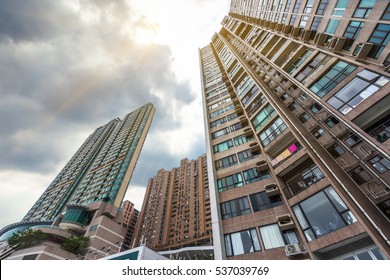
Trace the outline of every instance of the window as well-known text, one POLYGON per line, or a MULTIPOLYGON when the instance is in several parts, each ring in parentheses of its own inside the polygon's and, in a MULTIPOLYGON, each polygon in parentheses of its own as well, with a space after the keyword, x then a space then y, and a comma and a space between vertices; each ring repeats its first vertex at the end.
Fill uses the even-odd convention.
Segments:
POLYGON ((375 73, 368 70, 363 70, 357 74, 357 76, 331 98, 326 102, 334 108, 344 115, 351 111, 352 109, 356 107, 362 102, 373 94, 390 81, 390 78, 375 73))
POLYGON ((324 32, 324 33, 328 34, 333 35, 335 34, 338 26, 340 22, 340 20, 336 19, 330 19, 324 32))
POLYGON ((292 102, 288 107, 290 111, 293 111, 299 107, 299 106, 296 102, 292 102))
POLYGON ((23 256, 22 260, 35 260, 38 256, 38 254, 29 254, 31 255, 27 255, 23 256))
POLYGON ((251 213, 249 202, 247 197, 244 197, 230 201, 222 203, 221 204, 221 208, 222 220, 227 219, 251 213))
POLYGON ((226 117, 222 117, 222 118, 217 120, 210 123, 210 128, 218 126, 226 122, 227 121, 226 117))
POLYGON ((299 240, 293 230, 286 231, 282 233, 279 228, 277 224, 270 224, 272 225, 263 226, 259 227, 261 235, 264 245, 265 249, 269 249, 281 247, 285 246, 287 244, 295 244, 299 243, 299 240))
POLYGON ((292 207, 300 226, 309 242, 310 241, 344 227, 357 221, 355 217, 345 204, 341 198, 333 188, 331 186, 292 207))
POLYGON ((217 184, 219 192, 226 191, 226 190, 234 188, 243 186, 243 180, 240 172, 217 180, 217 184))
POLYGON ((292 12, 294 13, 298 13, 299 8, 302 3, 302 0, 296 0, 294 7, 292 12))
POLYGON ((309 18, 308 16, 302 16, 299 24, 299 27, 304 28, 305 28, 306 25, 309 18))
POLYGON ((356 183, 360 185, 360 184, 364 184, 366 182, 370 181, 372 178, 368 172, 361 167, 360 166, 354 169, 349 173, 356 183))
POLYGON ((369 42, 374 44, 369 53, 368 54, 369 57, 378 59, 377 58, 379 57, 383 50, 389 42, 390 40, 390 24, 378 24, 375 29, 370 38, 368 41, 369 42))
POLYGON ((224 129, 219 130, 211 134, 213 140, 214 139, 220 137, 229 133, 229 129, 228 128, 224 128, 224 129))
POLYGON ((371 159, 370 160, 371 165, 380 173, 384 173, 390 170, 390 161, 382 156, 380 155, 378 155, 371 159))
POLYGON ((334 117, 330 117, 328 118, 324 121, 329 128, 331 128, 335 126, 335 125, 339 123, 339 121, 334 117))
POLYGON ((302 114, 297 118, 299 119, 301 123, 303 123, 307 122, 310 118, 310 117, 306 112, 302 114))
POLYGON ((300 71, 298 75, 297 74, 296 79, 304 84, 304 81, 310 78, 313 73, 315 73, 316 68, 317 69, 321 69, 323 66, 327 61, 329 57, 322 53, 320 53, 316 55, 314 59, 312 59, 310 63, 300 71))
POLYGON ((271 197, 264 191, 265 192, 261 192, 254 194, 250 195, 250 199, 253 209, 254 212, 256 212, 272 208, 283 204, 279 195, 276 195, 271 197))
POLYGON ((339 61, 328 71, 327 71, 325 75, 315 82, 310 88, 315 94, 322 98, 324 96, 328 93, 356 69, 356 67, 343 61, 339 61))
POLYGON ((375 4, 376 0, 361 0, 359 3, 358 7, 357 7, 353 16, 353 17, 358 18, 368 18, 369 15, 372 9, 375 4))
POLYGON ((261 141, 264 146, 266 146, 271 142, 287 128, 286 124, 278 117, 265 131, 259 134, 260 141, 261 141))
POLYGON ((347 145, 351 147, 352 146, 359 142, 360 140, 360 138, 354 134, 352 134, 344 140, 347 145))
POLYGON ((287 99, 288 98, 288 94, 287 93, 283 93, 280 97, 281 100, 283 101, 287 99))
POLYGON ((333 156, 332 157, 336 158, 345 153, 344 149, 340 146, 341 145, 335 144, 333 145, 332 146, 328 148, 329 153, 333 156))
POLYGON ((310 30, 315 31, 317 31, 320 24, 322 20, 322 17, 314 17, 314 18, 311 25, 310 30))
POLYGON ((222 152, 231 148, 232 146, 233 148, 233 141, 230 139, 226 141, 215 145, 213 147, 213 152, 215 153, 222 152))
POLYGON ((260 128, 264 126, 276 113, 274 109, 271 105, 268 105, 263 109, 256 115, 252 121, 253 126, 254 126, 256 131, 260 130, 260 128))
POLYGON ((228 156, 221 159, 215 161, 216 169, 217 170, 223 169, 237 164, 237 157, 234 153, 233 155, 228 156))
POLYGON ((306 13, 311 13, 315 0, 307 0, 306 5, 303 12, 306 13))
POLYGON ((333 11, 333 16, 343 16, 343 15, 348 4, 349 0, 338 0, 338 1, 333 11))
POLYGON ((247 139, 245 135, 241 135, 239 136, 238 136, 234 138, 233 137, 234 145, 237 146, 241 145, 247 142, 247 139))
POLYGON ((250 253, 254 252, 261 251, 261 248, 257 233, 255 228, 250 229, 239 232, 227 234, 224 236, 225 242, 226 256, 232 256, 250 253))
POLYGON ((254 183, 255 182, 269 178, 271 178, 271 176, 268 170, 259 171, 257 167, 251 169, 243 171, 243 173, 245 180, 246 184, 254 183))
POLYGON ((315 113, 319 112, 322 108, 322 106, 317 103, 314 103, 310 108, 310 110, 314 113, 315 113))
POLYGON ((383 254, 379 249, 377 246, 370 246, 370 247, 358 250, 352 252, 337 258, 337 259, 346 260, 386 260, 385 256, 383 254))
POLYGON ((384 20, 390 20, 390 4, 389 4, 384 12, 384 13, 381 19, 384 20))
POLYGON ((230 126, 230 130, 231 132, 236 131, 242 128, 242 124, 240 122, 235 124, 234 124, 230 126))
POLYGON ((363 27, 364 26, 364 22, 358 21, 350 21, 350 22, 344 33, 343 37, 348 38, 343 48, 344 49, 349 51, 353 43, 358 36, 360 31, 363 27))
POLYGON ((249 149, 242 151, 237 154, 240 162, 242 162, 241 163, 249 160, 260 155, 260 152, 252 152, 252 150, 250 149, 249 149))
POLYGON ((318 6, 316 13, 318 15, 324 15, 325 10, 329 2, 329 0, 321 0, 318 6))
POLYGON ((311 131, 312 135, 316 138, 318 139, 319 138, 326 133, 325 132, 321 127, 316 127, 315 129, 311 131))
POLYGON ((288 69, 287 72, 291 74, 296 71, 297 68, 301 66, 304 62, 313 52, 313 50, 311 49, 306 49, 293 63, 288 69))

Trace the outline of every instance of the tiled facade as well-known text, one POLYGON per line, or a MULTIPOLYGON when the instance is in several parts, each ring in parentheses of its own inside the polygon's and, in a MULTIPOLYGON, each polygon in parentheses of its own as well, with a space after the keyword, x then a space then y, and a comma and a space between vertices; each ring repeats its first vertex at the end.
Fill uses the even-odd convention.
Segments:
POLYGON ((180 163, 180 166, 169 171, 160 169, 154 177, 149 180, 141 212, 138 220, 135 246, 144 245, 156 251, 163 251, 192 246, 212 245, 211 216, 206 156, 204 155, 195 160, 182 159, 180 163))
POLYGON ((280 0, 232 0, 229 14, 222 20, 222 29, 212 37, 211 43, 199 50, 203 93, 205 123, 215 255, 216 259, 377 259, 390 258, 390 79, 389 69, 390 5, 388 1, 355 1, 333 0, 302 1, 280 0))

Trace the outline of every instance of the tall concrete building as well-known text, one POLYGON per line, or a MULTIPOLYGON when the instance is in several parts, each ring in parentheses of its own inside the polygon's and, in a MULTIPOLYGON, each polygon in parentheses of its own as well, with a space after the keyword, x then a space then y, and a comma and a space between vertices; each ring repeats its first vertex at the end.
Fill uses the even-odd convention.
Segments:
POLYGON ((155 110, 153 104, 149 103, 126 115, 122 121, 118 118, 98 128, 91 134, 37 201, 24 217, 22 222, 47 221, 53 221, 60 213, 64 211, 67 204, 77 204, 86 205, 93 202, 100 201, 113 204, 117 207, 120 207, 138 158, 153 117, 155 110))
POLYGON ((303 1, 281 0, 232 0, 229 14, 223 19, 221 30, 212 37, 211 44, 199 49, 203 96, 214 247, 216 259, 390 259, 390 76, 389 72, 390 8, 389 1, 307 0, 303 1))
POLYGON ((162 169, 158 171, 156 176, 152 177, 149 181, 137 225, 136 246, 145 245, 149 248, 156 251, 163 251, 195 246, 206 246, 212 244, 211 218, 206 156, 204 155, 195 160, 182 159, 180 163, 180 167, 174 168, 169 171, 162 169))

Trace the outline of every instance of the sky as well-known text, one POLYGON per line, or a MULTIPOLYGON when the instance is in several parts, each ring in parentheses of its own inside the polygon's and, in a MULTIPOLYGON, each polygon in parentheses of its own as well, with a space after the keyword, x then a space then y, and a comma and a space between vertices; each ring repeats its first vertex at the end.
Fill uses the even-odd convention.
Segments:
POLYGON ((98 127, 117 117, 122 118, 128 113, 149 102, 153 103, 157 110, 125 198, 135 203, 136 208, 141 209, 147 181, 162 168, 169 170, 180 165, 182 158, 194 159, 205 153, 205 148, 198 49, 208 44, 213 34, 220 30, 222 20, 229 10, 229 0, 65 0, 0 0, 0 214, 0 228, 8 224, 20 221, 51 182, 89 135, 98 127))

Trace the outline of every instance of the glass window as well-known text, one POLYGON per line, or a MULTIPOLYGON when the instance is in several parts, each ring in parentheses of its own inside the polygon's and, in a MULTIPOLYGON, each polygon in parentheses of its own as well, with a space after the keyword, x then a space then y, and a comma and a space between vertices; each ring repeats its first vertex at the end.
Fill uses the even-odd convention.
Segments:
POLYGON ((390 161, 383 157, 384 156, 379 155, 377 156, 376 156, 371 159, 370 160, 371 165, 380 173, 384 173, 390 170, 390 161))
POLYGON ((329 2, 329 0, 321 0, 318 6, 316 13, 318 15, 324 15, 325 10, 329 2))
POLYGON ((243 171, 244 176, 246 184, 254 183, 255 182, 269 178, 271 178, 271 176, 268 170, 259 171, 257 167, 251 169, 243 171))
POLYGON ((299 116, 299 121, 300 119, 301 123, 303 123, 307 122, 310 118, 309 114, 307 114, 306 112, 304 113, 299 116))
POLYGON ((251 122, 255 128, 256 131, 260 130, 260 128, 264 126, 276 113, 274 109, 271 105, 268 105, 258 113, 251 122))
POLYGON ((384 13, 381 19, 384 20, 390 20, 390 2, 389 4, 384 12, 384 13))
POLYGON ((216 170, 224 169, 237 164, 238 163, 237 158, 238 157, 234 154, 229 156, 228 156, 221 159, 215 161, 216 170))
POLYGON ((249 149, 242 151, 237 154, 240 162, 242 162, 241 163, 249 160, 260 155, 260 152, 252 152, 252 150, 250 149, 249 149))
POLYGON ((226 141, 215 145, 213 147, 213 152, 215 153, 222 152, 231 148, 232 146, 233 148, 233 141, 230 139, 226 141))
POLYGON ((329 104, 340 112, 345 115, 358 105, 377 91, 383 86, 387 84, 390 80, 390 78, 375 73, 368 70, 363 70, 357 74, 357 76, 331 98, 326 102, 329 104))
POLYGON ((315 94, 322 98, 324 96, 328 93, 356 69, 356 67, 343 61, 339 61, 318 80, 313 84, 310 88, 315 94))
POLYGON ((271 225, 270 225, 259 227, 261 235, 264 245, 265 249, 270 249, 285 246, 285 243, 282 235, 277 224, 273 224, 271 225))
POLYGON ((245 135, 241 135, 239 136, 238 136, 234 138, 233 137, 234 145, 237 146, 241 145, 247 142, 247 137, 245 135))
POLYGON ((390 24, 378 24, 372 34, 368 41, 368 42, 373 43, 373 46, 370 51, 368 55, 369 57, 376 58, 376 59, 379 57, 383 50, 389 42, 390 40, 390 24))
POLYGON ((336 16, 340 16, 340 17, 344 15, 345 10, 347 7, 349 0, 338 0, 338 1, 333 11, 333 15, 336 16))
POLYGON ((307 0, 305 7, 303 12, 306 13, 311 13, 315 0, 307 0))
POLYGON ((339 157, 340 155, 344 154, 345 151, 344 150, 340 145, 336 144, 332 145, 332 146, 328 148, 329 153, 335 158, 339 157))
POLYGON ((350 22, 344 33, 343 37, 348 38, 346 42, 343 47, 343 49, 347 50, 351 50, 350 49, 355 40, 358 36, 360 31, 363 27, 364 26, 364 22, 358 21, 350 21, 350 22))
POLYGON ((326 133, 325 132, 321 127, 316 127, 315 129, 311 131, 312 135, 316 138, 318 139, 319 138, 326 133))
POLYGON ((260 141, 261 141, 264 146, 266 146, 271 142, 287 128, 286 124, 278 117, 265 131, 259 134, 260 141))
POLYGON ((304 28, 305 28, 306 25, 309 18, 308 16, 302 16, 299 24, 299 27, 304 28))
POLYGON ((221 204, 221 208, 222 220, 227 219, 251 213, 249 202, 247 197, 244 197, 230 201, 222 203, 221 204))
POLYGON ((226 122, 227 121, 226 117, 223 117, 219 119, 210 123, 210 128, 218 126, 226 122))
POLYGON ((254 194, 250 195, 250 199, 253 209, 254 212, 260 211, 275 207, 283 204, 279 195, 271 196, 271 197, 264 191, 265 192, 261 192, 254 194))
POLYGON ((298 13, 299 8, 302 3, 302 0, 296 0, 295 3, 293 10, 293 13, 298 13))
POLYGON ((319 53, 312 59, 308 65, 303 68, 302 69, 296 77, 296 79, 304 84, 306 80, 310 78, 316 71, 317 69, 321 69, 325 63, 329 60, 329 56, 328 56, 323 53, 319 53))
POLYGON ((260 243, 258 237, 256 230, 254 228, 239 232, 227 234, 224 236, 225 242, 226 256, 232 256, 250 253, 254 252, 261 251, 260 243))
POLYGON ((357 220, 350 210, 348 209, 343 201, 333 188, 330 185, 329 187, 307 199, 293 206, 293 210, 303 231, 308 241, 312 240, 344 227, 349 224, 355 223, 357 220))
POLYGON ((340 22, 341 21, 337 19, 330 19, 325 30, 325 33, 332 35, 334 35, 336 32, 338 26, 340 22))
POLYGON ((376 0, 361 0, 359 3, 358 7, 357 7, 353 16, 353 17, 358 18, 368 18, 369 15, 372 9, 375 4, 376 0))
POLYGON ((315 31, 317 31, 320 24, 322 20, 322 17, 314 17, 314 18, 311 25, 310 30, 315 31))
POLYGON ((231 175, 217 180, 217 184, 219 192, 226 191, 226 190, 234 188, 243 186, 243 180, 240 172, 235 174, 231 175))

